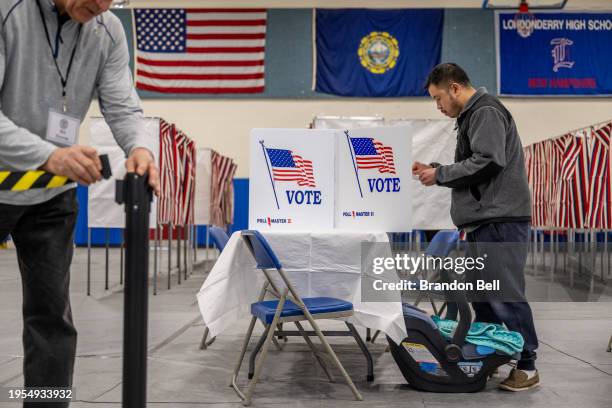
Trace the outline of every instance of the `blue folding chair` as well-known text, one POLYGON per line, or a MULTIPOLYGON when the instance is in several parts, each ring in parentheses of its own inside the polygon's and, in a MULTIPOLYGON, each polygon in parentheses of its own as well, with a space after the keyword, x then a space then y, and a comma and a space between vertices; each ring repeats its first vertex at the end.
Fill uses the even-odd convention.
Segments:
MULTIPOLYGON (((430 257, 443 258, 447 257, 457 246, 460 235, 459 231, 455 230, 439 230, 434 236, 426 249, 425 254, 430 257)), ((434 300, 446 300, 446 298, 443 293, 429 292, 427 294, 435 315, 441 315, 446 307, 450 309, 451 304, 445 301, 439 309, 436 306, 434 300)), ((414 306, 418 306, 425 295, 424 294, 420 294, 415 302, 414 306)), ((448 312, 455 316, 447 315, 447 318, 455 319, 457 312, 455 307, 452 312, 449 310, 448 312)), ((445 279, 444 271, 437 271, 439 274, 438 279, 445 279)), ((430 276, 427 276, 428 280, 432 280, 430 276)), ((433 271, 424 271, 428 273, 433 271)), ((456 304, 452 303, 453 307, 456 304)))
MULTIPOLYGON (((425 252, 426 255, 432 257, 446 257, 456 248, 460 235, 457 230, 439 230, 434 236, 430 242, 425 252)), ((438 315, 444 311, 444 309, 448 307, 448 303, 446 301, 439 310, 433 301, 437 294, 428 293, 429 299, 434 311, 434 314, 438 315)), ((425 295, 419 294, 415 302, 414 306, 417 306, 423 299, 425 295)), ((377 330, 370 340, 373 344, 381 331, 377 330)))
MULTIPOLYGON (((219 227, 215 226, 210 226, 209 233, 213 243, 216 246, 220 253, 223 251, 229 240, 229 237, 225 230, 219 227)), ((214 337, 209 340, 207 340, 209 333, 209 329, 210 328, 206 327, 200 344, 200 349, 205 350, 209 346, 214 343, 216 337, 214 337)), ((274 340, 273 341, 280 350, 281 346, 274 340)))
POLYGON ((251 305, 252 318, 243 343, 242 349, 232 375, 230 384, 242 400, 245 406, 250 405, 255 386, 261 374, 264 362, 277 325, 281 323, 293 322, 308 345, 327 376, 332 380, 331 376, 324 362, 299 321, 308 321, 317 335, 335 366, 339 369, 356 399, 364 400, 315 321, 319 319, 331 319, 348 317, 353 314, 353 305, 349 302, 334 298, 320 297, 301 298, 287 277, 279 260, 263 236, 257 231, 242 231, 242 236, 248 248, 255 259, 257 266, 264 274, 266 279, 259 296, 258 301, 251 305), (256 363, 254 372, 245 392, 241 391, 236 382, 257 318, 265 324, 265 330, 262 336, 264 340, 260 355, 256 363), (270 273, 275 269, 281 279, 284 287, 279 287, 272 278, 270 273), (276 300, 264 300, 266 294, 271 294, 276 300))
POLYGON ((426 250, 426 255, 433 257, 447 257, 457 245, 460 236, 459 231, 455 230, 439 230, 434 236, 428 246, 426 250))
MULTIPOLYGON (((219 227, 215 226, 211 226, 209 229, 209 233, 211 238, 214 245, 219 251, 221 253, 229 241, 229 237, 225 230, 219 227)), ((207 340, 209 333, 209 329, 210 328, 206 327, 200 344, 200 349, 203 350, 209 346, 215 341, 216 337, 214 337, 209 340, 207 340)))
POLYGON ((219 227, 215 226, 210 226, 209 233, 214 245, 216 246, 220 253, 222 252, 226 245, 229 240, 229 237, 225 230, 219 227))

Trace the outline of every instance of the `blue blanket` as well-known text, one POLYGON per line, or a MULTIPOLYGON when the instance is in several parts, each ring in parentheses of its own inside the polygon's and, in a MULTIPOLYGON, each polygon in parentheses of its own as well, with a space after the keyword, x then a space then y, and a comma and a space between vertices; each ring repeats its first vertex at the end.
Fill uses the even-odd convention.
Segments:
MULTIPOLYGON (((490 323, 474 322, 471 326, 466 337, 466 341, 473 344, 490 347, 510 355, 523 351, 524 339, 520 333, 509 331, 502 325, 490 323)), ((451 338, 458 323, 456 321, 443 319, 437 316, 431 316, 442 335, 447 339, 451 338)))

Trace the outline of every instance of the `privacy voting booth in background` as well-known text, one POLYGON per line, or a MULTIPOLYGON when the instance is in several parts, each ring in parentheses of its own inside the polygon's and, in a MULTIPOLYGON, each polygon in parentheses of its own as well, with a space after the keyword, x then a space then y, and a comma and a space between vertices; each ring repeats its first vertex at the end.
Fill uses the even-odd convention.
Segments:
POLYGON ((211 180, 212 172, 212 164, 211 160, 212 156, 212 150, 208 148, 198 148, 196 151, 196 167, 194 209, 194 225, 209 225, 211 220, 210 213, 210 209, 212 186, 211 180))
MULTIPOLYGON (((90 130, 90 145, 98 150, 98 154, 108 154, 113 176, 107 180, 102 180, 91 185, 88 189, 88 228, 125 228, 125 209, 115 201, 115 179, 123 179, 126 173, 125 162, 127 157, 115 140, 110 129, 103 118, 92 118, 90 130)), ((150 135, 151 144, 149 148, 153 154, 157 165, 159 166, 159 123, 159 118, 145 118, 146 133, 150 135)), ((157 215, 157 201, 155 197, 151 207, 149 222, 150 228, 155 228, 157 215)))
POLYGON ((385 121, 383 117, 375 116, 316 116, 311 123, 311 127, 314 129, 349 129, 364 128, 385 126, 385 121))
MULTIPOLYGON (((165 255, 167 270, 167 287, 171 289, 171 275, 175 275, 179 284, 188 277, 196 260, 195 249, 195 203, 197 151, 194 142, 175 125, 167 122, 160 118, 145 118, 144 123, 148 141, 146 146, 152 153, 159 169, 161 191, 159 197, 152 202, 149 223, 151 239, 155 241, 153 248, 153 294, 157 293, 158 273, 161 269, 162 255, 165 255), (167 250, 162 254, 160 243, 165 240, 167 244, 167 250)), ((120 244, 119 266, 112 269, 119 269, 119 285, 123 284, 125 214, 123 210, 115 201, 115 179, 125 176, 125 153, 117 144, 110 129, 102 118, 92 118, 90 130, 90 144, 102 154, 108 154, 114 179, 93 184, 87 190, 87 233, 88 259, 87 266, 88 286, 87 293, 91 294, 91 247, 94 242, 92 230, 104 232, 105 258, 104 290, 111 289, 110 274, 110 246, 120 244)), ((213 159, 216 153, 204 150, 200 155, 201 167, 200 199, 197 203, 198 211, 198 221, 210 223, 206 218, 211 212, 213 197, 222 189, 214 189, 213 177, 215 173, 213 163, 227 163, 227 161, 213 159)), ((235 164, 226 167, 235 171, 235 164)))

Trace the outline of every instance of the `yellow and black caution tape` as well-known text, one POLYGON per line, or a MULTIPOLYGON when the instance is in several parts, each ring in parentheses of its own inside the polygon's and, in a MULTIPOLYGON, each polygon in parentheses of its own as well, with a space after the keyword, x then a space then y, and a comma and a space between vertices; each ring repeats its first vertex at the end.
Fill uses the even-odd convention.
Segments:
MULTIPOLYGON (((64 176, 59 176, 39 170, 33 171, 12 172, 8 171, 0 171, 0 191, 23 191, 33 189, 49 189, 61 187, 73 181, 64 176)), ((110 166, 107 155, 101 155, 100 157, 102 164, 102 174, 105 179, 109 178, 111 174, 110 166)))
POLYGON ((62 176, 58 176, 42 171, 13 172, 5 171, 0 171, 0 191, 23 191, 32 189, 47 188, 56 188, 61 187, 71 182, 67 177, 62 176))

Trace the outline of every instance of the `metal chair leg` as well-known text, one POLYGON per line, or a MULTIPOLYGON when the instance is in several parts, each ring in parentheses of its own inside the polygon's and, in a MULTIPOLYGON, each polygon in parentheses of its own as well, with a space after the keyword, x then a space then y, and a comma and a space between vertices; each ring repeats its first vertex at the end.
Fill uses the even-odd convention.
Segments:
POLYGON ((200 347, 199 345, 200 350, 206 349, 207 347, 206 343, 209 332, 209 331, 208 327, 206 327, 201 340, 200 347))
POLYGON ((256 358, 264 343, 266 339, 267 333, 267 326, 266 329, 262 335, 254 348, 251 353, 249 358, 249 362, 248 379, 252 379, 254 374, 256 358))
POLYGON ((612 352, 612 336, 611 336, 608 344, 607 351, 608 352, 612 352))
POLYGON ((325 362, 322 358, 307 334, 305 332, 302 326, 299 321, 296 321, 295 324, 297 326, 298 330, 304 339, 322 368, 328 378, 330 382, 334 382, 333 377, 329 371, 325 362))
MULTIPOLYGON (((279 351, 283 350, 284 346, 284 344, 279 343, 276 338, 273 337, 272 340, 272 342, 276 347, 279 351)), ((286 343, 287 339, 285 336, 285 341, 286 343)))
POLYGON ((447 302, 443 302, 443 303, 439 310, 438 311, 440 318, 444 312, 445 311, 447 306, 447 302))
POLYGON ((253 393, 257 382, 261 373, 265 359, 267 355, 270 345, 272 339, 280 317, 281 312, 283 309, 287 293, 287 289, 286 288, 280 299, 272 323, 266 327, 267 332, 265 338, 265 340, 261 354, 256 364, 253 378, 250 382, 246 391, 244 394, 245 397, 243 403, 244 407, 250 405, 253 393))
MULTIPOLYGON (((279 341, 280 340, 283 340, 285 342, 289 341, 288 340, 287 336, 278 336, 279 341)), ((281 331, 282 331, 283 325, 283 323, 280 323, 278 326, 278 330, 281 331)))
POLYGON ((209 329, 210 328, 206 327, 199 347, 201 350, 205 350, 209 346, 216 340, 216 336, 207 341, 207 338, 209 334, 209 329))
POLYGON ((371 383, 374 379, 373 368, 373 363, 371 355, 365 344, 360 336, 358 332, 352 324, 348 322, 345 322, 346 326, 347 326, 362 352, 366 358, 367 368, 367 381, 371 383))
POLYGON ((309 322, 316 333, 327 352, 338 369, 339 369, 352 392, 356 400, 362 401, 363 397, 357 389, 352 380, 346 371, 333 350, 325 337, 322 333, 319 327, 316 322, 306 308, 304 308, 304 313, 309 322))
POLYGON ((377 330, 372 337, 371 342, 373 344, 374 344, 378 336, 381 332, 380 330, 377 330))
MULTIPOLYGON (((251 353, 249 360, 249 364, 248 379, 252 379, 254 371, 256 357, 262 347, 265 340, 265 332, 260 339, 251 353)), ((276 346, 279 351, 283 350, 284 346, 280 344, 274 336, 272 338, 272 343, 276 346)))
POLYGON ((433 298, 430 297, 429 300, 433 310, 434 315, 440 315, 440 313, 437 308, 434 302, 433 298))
POLYGON ((238 359, 233 372, 229 386, 233 388, 242 400, 246 399, 244 395, 240 390, 236 383, 236 379, 240 370, 241 365, 249 343, 254 327, 257 317, 253 316, 243 342, 243 345, 238 359))

